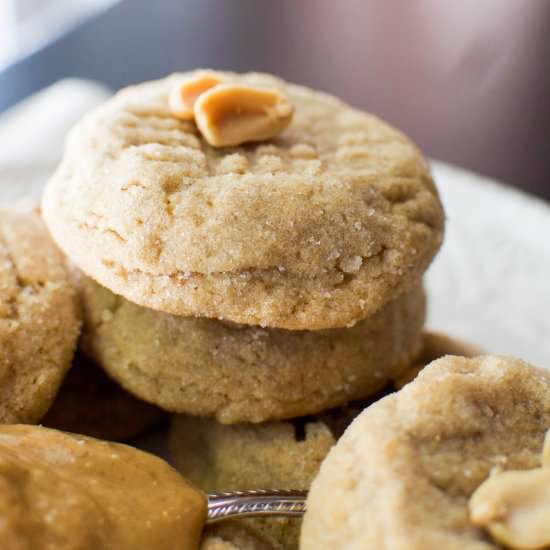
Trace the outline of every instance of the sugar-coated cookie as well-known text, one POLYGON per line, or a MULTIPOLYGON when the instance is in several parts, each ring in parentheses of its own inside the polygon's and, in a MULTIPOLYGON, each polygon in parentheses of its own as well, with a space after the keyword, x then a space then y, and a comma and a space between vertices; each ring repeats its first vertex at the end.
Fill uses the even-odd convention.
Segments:
POLYGON ((17 211, 0 210, 0 423, 33 423, 39 421, 53 402, 65 373, 70 366, 81 323, 77 295, 63 257, 52 241, 43 223, 37 214, 17 211))
POLYGON ((47 187, 43 202, 44 217, 55 239, 75 264, 106 287, 136 303, 177 315, 212 317, 247 324, 301 330, 311 330, 349 326, 373 314, 393 298, 416 286, 442 241, 443 211, 427 166, 418 150, 404 135, 372 116, 354 109, 331 96, 288 83, 268 75, 219 72, 220 81, 278 89, 288 96, 295 110, 291 124, 281 135, 269 141, 219 149, 205 143, 193 122, 177 119, 170 110, 169 95, 176 83, 196 73, 175 74, 164 79, 127 88, 83 119, 69 135, 63 160, 47 187))
POLYGON ((85 319, 82 346, 112 377, 133 394, 170 411, 215 417, 223 423, 258 422, 310 414, 376 393, 389 381, 400 376, 421 350, 426 298, 420 285, 388 303, 377 313, 351 328, 316 331, 291 331, 239 325, 216 320, 179 317, 138 306, 100 286, 89 278, 82 277, 81 294, 85 319))
POLYGON ((312 483, 302 528, 300 549, 381 550, 408 549, 480 550, 500 547, 469 521, 468 501, 475 489, 495 470, 528 469, 539 466, 541 447, 550 422, 550 374, 516 359, 484 356, 469 359, 448 355, 425 368, 416 379, 401 390, 375 403, 356 418, 322 464, 319 475, 312 483))

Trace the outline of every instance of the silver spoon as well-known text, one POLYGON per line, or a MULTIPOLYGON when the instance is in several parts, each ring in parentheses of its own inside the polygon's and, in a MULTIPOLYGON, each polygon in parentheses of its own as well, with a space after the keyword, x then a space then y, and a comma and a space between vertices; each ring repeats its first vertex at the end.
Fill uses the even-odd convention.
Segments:
POLYGON ((247 491, 237 491, 212 494, 208 495, 208 504, 207 525, 229 518, 262 517, 268 516, 273 517, 297 517, 302 516, 306 508, 307 491, 263 490, 251 490, 247 491))

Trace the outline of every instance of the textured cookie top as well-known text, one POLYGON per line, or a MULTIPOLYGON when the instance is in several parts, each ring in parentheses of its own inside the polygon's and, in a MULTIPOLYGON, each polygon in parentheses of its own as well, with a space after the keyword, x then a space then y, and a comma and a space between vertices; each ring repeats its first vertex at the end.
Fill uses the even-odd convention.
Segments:
POLYGON ((222 80, 283 90, 295 108, 293 121, 281 135, 270 141, 229 148, 212 148, 202 139, 193 122, 178 120, 169 111, 168 96, 174 85, 191 72, 128 88, 85 118, 70 134, 63 161, 47 188, 43 212, 55 238, 77 265, 103 285, 137 303, 176 314, 225 318, 238 322, 294 329, 314 329, 349 325, 379 309, 382 304, 418 280, 440 244, 443 218, 441 206, 427 167, 420 154, 405 136, 372 116, 353 109, 333 97, 287 83, 268 75, 217 73, 222 80))
POLYGON ((434 362, 420 373, 417 379, 398 392, 374 404, 357 418, 329 454, 312 486, 302 532, 301 549, 411 549, 443 548, 451 550, 498 548, 481 530, 470 523, 468 513, 468 500, 475 489, 496 469, 529 469, 539 466, 541 449, 546 431, 550 425, 550 374, 518 360, 488 356, 469 359, 448 356, 434 362))
POLYGON ((52 241, 39 217, 34 214, 3 210, 0 213, 0 423, 35 422, 41 418, 53 401, 63 377, 70 365, 80 326, 80 314, 75 289, 65 267, 64 258, 52 241))

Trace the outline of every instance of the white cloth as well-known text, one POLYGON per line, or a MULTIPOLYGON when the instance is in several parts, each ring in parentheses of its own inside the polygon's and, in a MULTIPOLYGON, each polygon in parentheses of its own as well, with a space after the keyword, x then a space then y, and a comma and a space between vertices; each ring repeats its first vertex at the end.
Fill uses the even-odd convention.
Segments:
MULTIPOLYGON (((447 213, 446 236, 444 246, 428 272, 427 285, 429 300, 428 327, 473 342, 489 352, 514 355, 550 369, 550 208, 546 203, 498 183, 434 160, 433 170, 447 213)), ((23 201, 37 201, 43 185, 59 161, 66 132, 85 112, 108 97, 109 91, 97 83, 78 80, 64 80, 45 90, 0 117, 0 205, 23 201)))

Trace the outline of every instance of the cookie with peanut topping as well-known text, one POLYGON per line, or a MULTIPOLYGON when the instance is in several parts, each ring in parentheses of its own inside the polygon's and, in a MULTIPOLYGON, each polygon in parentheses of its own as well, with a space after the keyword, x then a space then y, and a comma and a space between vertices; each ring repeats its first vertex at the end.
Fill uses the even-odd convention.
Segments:
POLYGON ((193 71, 125 89, 82 120, 70 133, 62 163, 49 183, 43 201, 44 216, 55 239, 76 265, 103 285, 137 304, 177 315, 211 317, 241 323, 295 330, 312 330, 350 326, 374 314, 393 298, 416 286, 442 240, 443 211, 427 166, 419 151, 404 135, 372 116, 354 109, 335 98, 264 74, 208 73, 215 80, 205 100, 191 94, 190 106, 201 111, 199 126, 173 109, 174 89, 200 74, 193 71), (200 132, 202 121, 215 127, 213 135, 243 143, 235 146, 211 146, 200 132), (238 87, 266 91, 266 95, 250 93, 239 102, 238 87), (265 117, 274 117, 272 126, 265 117))
POLYGON ((41 419, 53 402, 66 372, 70 366, 80 329, 81 316, 76 291, 65 264, 65 259, 53 242, 39 216, 35 213, 4 210, 0 212, 0 424, 23 423, 34 423, 41 419))
MULTIPOLYGON (((236 489, 246 490, 261 487, 274 487, 290 489, 307 490, 317 474, 322 461, 353 419, 368 406, 397 389, 402 382, 401 378, 390 383, 381 391, 365 400, 354 402, 313 415, 283 421, 254 424, 241 423, 232 425, 223 425, 211 418, 199 418, 186 415, 174 415, 169 440, 170 455, 176 468, 187 478, 207 492, 218 492, 236 489)), ((235 530, 240 526, 245 533, 250 530, 271 544, 270 549, 297 550, 301 523, 301 518, 265 519, 243 519, 234 521, 235 530)), ((442 334, 426 333, 423 337, 423 349, 415 364, 414 374, 434 359, 449 353, 467 354, 475 351, 471 345, 450 338, 442 334)))
POLYGON ((425 311, 425 295, 420 286, 397 297, 372 316, 351 328, 316 331, 293 331, 255 327, 210 319, 180 317, 142 307, 114 294, 87 277, 83 277, 80 284, 84 316, 84 328, 81 343, 86 352, 128 391, 169 411, 215 417, 223 423, 260 422, 309 414, 375 393, 390 380, 400 377, 420 352, 425 311))
POLYGON ((479 550, 502 547, 469 518, 469 499, 479 486, 494 472, 534 469, 540 465, 540 454, 550 421, 550 374, 516 359, 482 355, 471 359, 447 355, 422 370, 417 378, 398 392, 380 400, 357 417, 328 455, 311 487, 301 534, 301 549, 396 549, 421 550, 432 548, 479 550))

